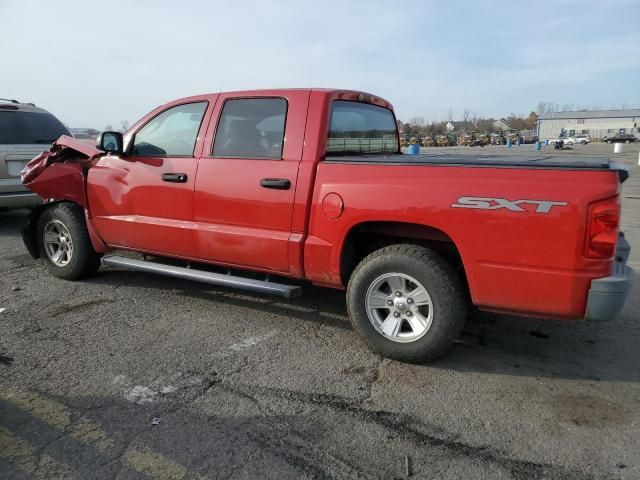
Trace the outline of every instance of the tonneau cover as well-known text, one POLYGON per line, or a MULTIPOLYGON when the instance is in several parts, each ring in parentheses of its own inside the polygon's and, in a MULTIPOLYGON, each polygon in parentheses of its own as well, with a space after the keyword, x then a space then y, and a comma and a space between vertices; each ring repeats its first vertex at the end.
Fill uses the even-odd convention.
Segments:
POLYGON ((413 155, 401 154, 393 154, 389 155, 347 155, 327 156, 326 161, 344 163, 348 162, 373 164, 374 163, 410 165, 443 165, 478 166, 550 168, 589 169, 610 169, 610 163, 608 158, 596 157, 587 157, 571 158, 567 156, 559 156, 543 155, 526 157, 522 156, 496 155, 441 154, 434 155, 430 154, 413 155))
POLYGON ((618 171, 622 183, 628 176, 628 170, 623 166, 604 157, 581 157, 572 158, 568 155, 539 155, 533 156, 450 154, 429 154, 411 155, 403 154, 369 155, 343 155, 327 156, 325 161, 332 163, 355 163, 373 165, 397 165, 454 166, 508 168, 531 168, 577 170, 609 170, 618 171))

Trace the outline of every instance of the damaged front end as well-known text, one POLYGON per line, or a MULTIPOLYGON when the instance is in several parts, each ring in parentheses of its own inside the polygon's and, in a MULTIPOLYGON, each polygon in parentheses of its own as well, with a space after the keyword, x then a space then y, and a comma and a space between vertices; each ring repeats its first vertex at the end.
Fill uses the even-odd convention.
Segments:
POLYGON ((51 147, 48 151, 44 151, 29 162, 21 172, 21 183, 46 201, 68 200, 85 206, 85 176, 86 170, 95 158, 102 156, 104 152, 84 143, 67 136, 61 136, 51 147))
POLYGON ((36 239, 36 230, 37 220, 43 210, 56 202, 67 201, 75 203, 84 209, 91 241, 97 251, 104 250, 104 245, 96 233, 88 217, 88 213, 86 197, 86 175, 87 171, 94 161, 106 153, 92 146, 67 136, 61 136, 51 147, 48 151, 43 152, 27 163, 21 172, 21 183, 42 198, 45 203, 33 209, 27 217, 21 231, 23 240, 30 254, 35 258, 40 257, 36 239))

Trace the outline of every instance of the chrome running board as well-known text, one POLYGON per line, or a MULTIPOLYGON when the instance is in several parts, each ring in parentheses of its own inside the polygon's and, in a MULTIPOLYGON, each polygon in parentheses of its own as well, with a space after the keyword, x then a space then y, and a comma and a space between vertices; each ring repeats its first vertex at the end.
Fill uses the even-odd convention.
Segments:
POLYGON ((150 261, 133 259, 115 255, 110 255, 102 258, 102 265, 122 268, 130 270, 157 274, 216 285, 246 290, 254 292, 280 296, 288 298, 300 295, 303 287, 276 283, 268 281, 258 280, 182 267, 162 264, 150 261))

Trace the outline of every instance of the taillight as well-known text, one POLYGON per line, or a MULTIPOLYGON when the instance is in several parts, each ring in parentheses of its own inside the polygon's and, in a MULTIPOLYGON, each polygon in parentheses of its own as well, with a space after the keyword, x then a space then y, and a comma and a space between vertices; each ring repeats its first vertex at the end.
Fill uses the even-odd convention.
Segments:
POLYGON ((620 218, 620 204, 618 198, 614 198, 591 205, 589 211, 586 248, 585 249, 585 256, 591 258, 602 259, 611 258, 615 252, 618 236, 618 230, 620 218))

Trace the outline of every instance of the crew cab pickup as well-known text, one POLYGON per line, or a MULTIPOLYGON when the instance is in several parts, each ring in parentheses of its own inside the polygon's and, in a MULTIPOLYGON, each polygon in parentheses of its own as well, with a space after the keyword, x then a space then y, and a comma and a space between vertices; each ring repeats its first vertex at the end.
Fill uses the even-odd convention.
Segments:
POLYGON ((621 311, 630 288, 633 270, 626 265, 630 247, 620 232, 620 186, 628 174, 622 167, 601 158, 523 157, 455 155, 403 155, 392 105, 379 97, 356 91, 312 89, 288 89, 221 93, 183 98, 158 107, 135 124, 125 135, 103 131, 95 147, 63 136, 51 148, 31 161, 22 172, 22 182, 46 201, 31 214, 23 230, 24 243, 35 258, 41 257, 51 274, 72 281, 95 273, 101 264, 285 296, 300 294, 302 281, 346 291, 347 310, 354 328, 377 353, 405 361, 425 361, 445 353, 460 333, 470 306, 488 310, 561 319, 609 320, 621 311))

